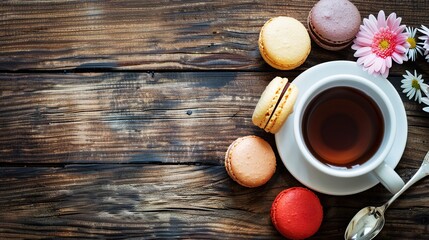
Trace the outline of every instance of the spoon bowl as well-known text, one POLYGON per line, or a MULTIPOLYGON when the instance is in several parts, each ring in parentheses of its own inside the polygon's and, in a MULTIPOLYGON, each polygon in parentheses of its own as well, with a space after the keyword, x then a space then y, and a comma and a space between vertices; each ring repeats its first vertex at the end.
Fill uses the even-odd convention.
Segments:
POLYGON ((362 209, 353 217, 346 230, 345 235, 345 239, 351 239, 355 240, 362 239, 372 239, 380 232, 384 225, 385 221, 384 215, 380 211, 377 207, 369 206, 371 207, 366 207, 362 209))
POLYGON ((348 225, 345 232, 344 238, 347 240, 370 240, 374 238, 382 229, 385 223, 384 213, 391 203, 395 200, 404 192, 410 187, 418 181, 425 177, 429 175, 429 152, 427 152, 424 158, 423 162, 421 166, 415 174, 392 198, 383 205, 378 207, 366 207, 360 210, 352 219, 348 225))

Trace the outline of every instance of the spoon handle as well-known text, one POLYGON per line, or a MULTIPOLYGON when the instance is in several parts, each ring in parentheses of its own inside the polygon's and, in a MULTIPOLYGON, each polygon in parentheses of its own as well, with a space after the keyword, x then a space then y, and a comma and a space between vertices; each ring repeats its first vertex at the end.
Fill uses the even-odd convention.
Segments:
POLYGON ((394 201, 404 192, 410 187, 417 182, 428 175, 429 175, 429 153, 428 151, 424 158, 423 162, 421 166, 411 179, 387 202, 382 206, 380 207, 383 212, 390 206, 393 201, 394 201))

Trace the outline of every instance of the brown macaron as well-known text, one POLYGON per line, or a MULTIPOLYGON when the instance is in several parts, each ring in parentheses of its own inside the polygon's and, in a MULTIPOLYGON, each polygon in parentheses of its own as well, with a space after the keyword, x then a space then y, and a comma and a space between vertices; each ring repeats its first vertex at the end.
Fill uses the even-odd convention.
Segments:
POLYGON ((257 136, 250 135, 236 139, 229 147, 225 155, 225 167, 228 174, 233 180, 243 186, 252 188, 260 186, 268 182, 275 172, 276 168, 276 158, 273 150, 268 142, 257 136))
POLYGON ((307 20, 308 30, 312 39, 321 47, 326 49, 335 51, 343 49, 350 45, 359 30, 361 22, 361 16, 356 6, 348 0, 338 0, 334 1, 330 0, 321 0, 316 3, 310 12, 307 20))
POLYGON ((296 99, 298 95, 298 89, 296 85, 289 82, 287 78, 276 77, 270 82, 262 94, 254 110, 252 118, 252 122, 257 126, 263 129, 267 132, 273 133, 277 133, 285 122, 288 117, 293 111, 293 107, 295 103, 296 99))

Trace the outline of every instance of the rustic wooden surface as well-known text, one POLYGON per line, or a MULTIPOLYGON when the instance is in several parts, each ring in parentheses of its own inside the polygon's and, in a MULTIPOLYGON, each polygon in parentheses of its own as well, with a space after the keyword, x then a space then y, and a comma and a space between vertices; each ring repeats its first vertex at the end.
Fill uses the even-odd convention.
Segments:
MULTIPOLYGON (((305 23, 308 12, 316 1, 135 1, 86 1, 1 1, 0 8, 0 239, 77 238, 81 239, 100 238, 229 238, 277 239, 281 237, 270 223, 269 213, 271 204, 276 195, 285 188, 302 185, 287 172, 279 159, 276 173, 269 183, 257 189, 244 188, 232 181, 225 172, 223 158, 228 145, 236 138, 251 134, 261 136, 274 146, 274 138, 251 124, 251 115, 260 95, 269 81, 278 75, 293 79, 304 70, 319 63, 335 60, 355 60, 352 49, 335 52, 326 51, 314 45, 307 61, 294 71, 277 71, 265 64, 259 54, 257 40, 260 28, 271 16, 289 15, 305 23)), ((425 179, 407 191, 386 213, 387 222, 378 239, 429 239, 429 179, 425 179)), ((383 204, 391 195, 382 187, 377 186, 367 191, 350 196, 333 196, 318 194, 324 207, 324 222, 314 239, 341 239, 350 218, 363 206, 383 204)), ((407 113, 409 129, 406 150, 396 170, 406 181, 414 174, 429 147, 429 114, 422 111, 422 106, 407 99, 401 94, 407 113)), ((381 1, 355 0, 363 18, 384 9, 387 14, 395 10, 404 23, 412 26, 429 25, 429 1, 381 1)), ((417 62, 393 66, 389 80, 400 91, 400 81, 405 69, 420 71, 429 82, 429 64, 420 58, 417 62)))

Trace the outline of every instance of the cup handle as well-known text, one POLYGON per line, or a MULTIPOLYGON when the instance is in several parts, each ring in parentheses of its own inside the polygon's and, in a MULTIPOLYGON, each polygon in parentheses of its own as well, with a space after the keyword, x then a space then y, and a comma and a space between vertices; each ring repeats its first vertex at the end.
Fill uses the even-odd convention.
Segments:
POLYGON ((400 176, 389 166, 385 163, 384 162, 381 164, 372 172, 375 177, 379 180, 381 184, 393 194, 397 193, 404 185, 404 182, 400 176))

